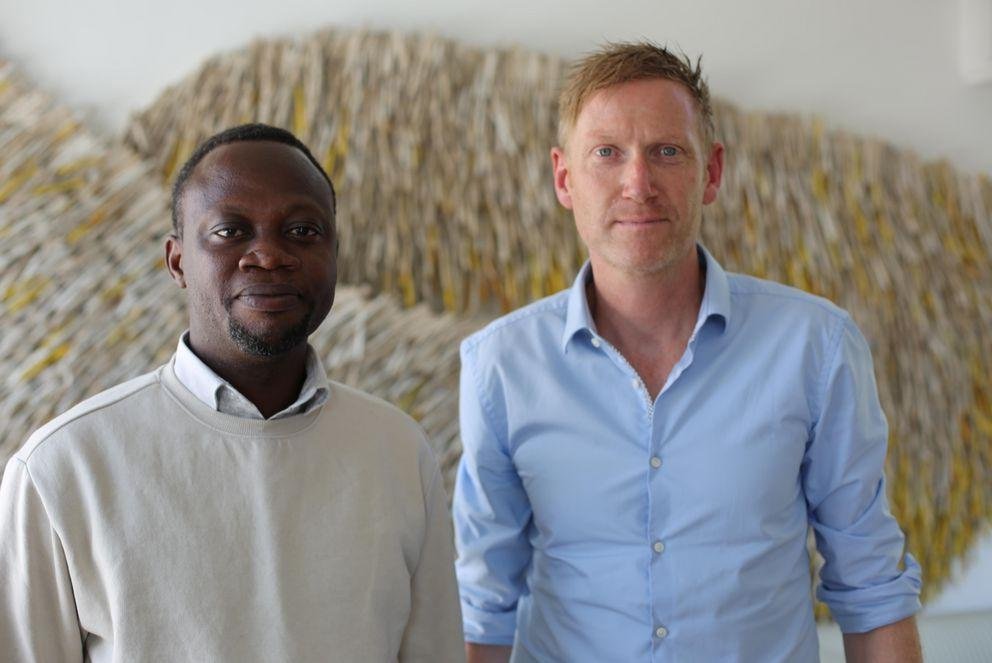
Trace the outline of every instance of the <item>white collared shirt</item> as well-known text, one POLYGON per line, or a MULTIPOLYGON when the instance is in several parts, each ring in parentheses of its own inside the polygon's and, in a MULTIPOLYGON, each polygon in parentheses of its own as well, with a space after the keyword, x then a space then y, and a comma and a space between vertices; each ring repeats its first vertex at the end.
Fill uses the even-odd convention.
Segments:
MULTIPOLYGON (((254 419, 265 419, 256 406, 204 363, 190 348, 188 342, 188 330, 182 334, 177 347, 174 365, 175 376, 196 398, 216 411, 240 417, 254 419)), ((326 374, 312 346, 308 346, 305 379, 297 399, 288 406, 268 419, 278 419, 308 412, 324 404, 328 396, 328 384, 326 374)))

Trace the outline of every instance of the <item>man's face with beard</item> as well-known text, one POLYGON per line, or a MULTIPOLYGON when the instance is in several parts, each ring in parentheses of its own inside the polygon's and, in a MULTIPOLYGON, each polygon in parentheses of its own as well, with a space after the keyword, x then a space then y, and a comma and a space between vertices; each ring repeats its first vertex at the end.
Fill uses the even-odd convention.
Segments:
POLYGON ((306 156, 294 147, 279 142, 255 141, 230 143, 213 149, 196 167, 182 195, 181 237, 171 237, 167 245, 167 261, 174 280, 189 291, 190 343, 193 350, 210 365, 239 362, 246 354, 256 357, 278 356, 300 346, 324 319, 333 301, 336 278, 335 229, 330 187, 306 156))

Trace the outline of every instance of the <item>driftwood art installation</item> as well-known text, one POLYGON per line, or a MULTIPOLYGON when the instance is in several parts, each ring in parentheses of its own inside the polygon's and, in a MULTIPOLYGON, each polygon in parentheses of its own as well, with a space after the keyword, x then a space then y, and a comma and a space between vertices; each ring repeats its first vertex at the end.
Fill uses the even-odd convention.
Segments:
MULTIPOLYGON (((340 271, 343 286, 331 316, 315 338, 333 376, 386 397, 421 418, 450 475, 459 451, 456 416, 457 339, 495 315, 566 286, 584 257, 570 220, 552 196, 548 150, 555 138, 555 94, 566 63, 522 50, 480 50, 440 38, 327 30, 299 40, 265 41, 213 58, 130 121, 123 142, 143 159, 143 166, 121 145, 104 145, 2 68, 0 79, 0 302, 5 328, 0 357, 6 380, 0 392, 0 414, 15 422, 0 446, 8 454, 28 429, 82 396, 154 365, 168 355, 183 324, 181 297, 162 272, 161 239, 169 226, 164 186, 199 140, 224 127, 254 119, 290 128, 306 142, 330 172, 339 191, 340 271)), ((728 147, 726 176, 717 203, 704 211, 703 241, 726 268, 779 280, 828 297, 849 310, 871 342, 882 402, 890 422, 889 491, 892 508, 908 533, 910 548, 924 566, 926 594, 934 594, 992 515, 992 181, 958 172, 946 164, 923 164, 913 155, 876 141, 826 130, 807 118, 745 113, 718 103, 717 134, 728 147)))

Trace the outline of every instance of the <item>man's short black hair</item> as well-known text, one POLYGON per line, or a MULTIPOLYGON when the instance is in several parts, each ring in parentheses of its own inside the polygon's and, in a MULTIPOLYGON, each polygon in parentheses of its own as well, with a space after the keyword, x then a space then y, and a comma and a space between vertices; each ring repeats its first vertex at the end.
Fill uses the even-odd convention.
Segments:
POLYGON ((303 142, 290 132, 284 129, 260 123, 251 123, 228 128, 210 137, 200 144, 181 168, 175 180, 172 190, 171 207, 173 230, 177 236, 181 236, 180 209, 181 199, 188 180, 201 160, 214 149, 223 145, 239 142, 261 141, 278 142, 291 146, 301 151, 316 168, 327 182, 331 191, 331 206, 332 214, 336 214, 336 195, 333 184, 324 169, 303 142))

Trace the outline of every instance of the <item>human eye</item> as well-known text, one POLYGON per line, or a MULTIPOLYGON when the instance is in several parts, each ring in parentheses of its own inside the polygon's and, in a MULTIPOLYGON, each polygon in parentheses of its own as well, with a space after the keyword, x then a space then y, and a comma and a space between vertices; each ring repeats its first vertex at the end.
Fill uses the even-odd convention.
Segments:
POLYGON ((237 226, 227 225, 216 228, 212 231, 213 235, 223 239, 232 239, 242 237, 244 234, 244 230, 237 226))
POLYGON ((308 238, 320 236, 324 233, 321 228, 314 224, 306 223, 304 224, 296 224, 290 227, 288 231, 291 236, 299 238, 308 238))
POLYGON ((613 147, 607 146, 601 146, 594 149, 595 156, 603 158, 607 158, 611 157, 615 155, 615 151, 613 147))
POLYGON ((679 149, 675 147, 670 145, 666 145, 661 147, 659 151, 661 156, 670 158, 675 157, 679 155, 679 149))

